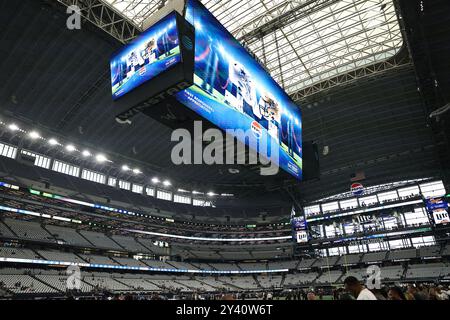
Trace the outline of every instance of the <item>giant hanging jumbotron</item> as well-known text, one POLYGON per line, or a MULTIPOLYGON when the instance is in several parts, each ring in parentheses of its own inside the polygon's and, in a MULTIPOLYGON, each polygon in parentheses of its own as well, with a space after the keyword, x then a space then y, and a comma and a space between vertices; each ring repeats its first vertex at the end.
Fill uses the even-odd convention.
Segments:
MULTIPOLYGON (((119 115, 118 120, 123 122, 140 112, 144 113, 174 128, 192 126, 193 120, 206 120, 211 126, 226 130, 252 130, 258 140, 268 144, 264 150, 272 150, 274 145, 279 151, 279 166, 297 179, 301 179, 303 171, 302 128, 301 111, 292 101, 286 93, 198 0, 186 0, 182 11, 184 18, 178 13, 171 12, 150 27, 139 37, 116 53, 111 60, 112 93, 119 115)), ((243 143, 249 143, 245 138, 239 140, 243 143)))

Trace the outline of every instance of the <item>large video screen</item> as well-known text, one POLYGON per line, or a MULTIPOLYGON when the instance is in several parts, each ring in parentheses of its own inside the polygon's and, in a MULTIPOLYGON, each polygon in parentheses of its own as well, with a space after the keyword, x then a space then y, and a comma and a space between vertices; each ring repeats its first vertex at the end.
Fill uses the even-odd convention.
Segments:
MULTIPOLYGON (((272 150, 272 143, 276 146, 279 156, 278 165, 298 179, 302 179, 302 121, 300 109, 296 106, 286 93, 199 1, 195 0, 188 0, 185 19, 195 27, 195 65, 194 86, 177 94, 178 100, 223 130, 242 130, 246 132, 251 129, 260 141, 267 141, 268 145, 265 150, 272 150)), ((244 138, 243 143, 249 143, 244 138)))
POLYGON ((179 38, 176 20, 176 13, 174 12, 164 18, 144 32, 129 44, 113 55, 110 62, 111 74, 112 94, 114 101, 141 85, 145 82, 155 77, 181 61, 181 57, 179 43, 179 38))
POLYGON ((448 198, 442 197, 434 197, 425 200, 427 211, 435 225, 444 225, 450 223, 448 198))

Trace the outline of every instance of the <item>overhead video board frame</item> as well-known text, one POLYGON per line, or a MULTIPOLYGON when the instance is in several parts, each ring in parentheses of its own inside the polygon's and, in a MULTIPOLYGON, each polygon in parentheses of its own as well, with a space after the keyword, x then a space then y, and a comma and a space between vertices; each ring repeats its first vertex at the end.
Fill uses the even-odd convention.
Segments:
MULTIPOLYGON (((175 15, 178 34, 180 53, 167 70, 162 71, 150 80, 145 81, 126 93, 119 91, 120 97, 115 97, 115 108, 121 113, 116 117, 119 122, 127 122, 137 113, 144 113, 173 128, 185 127, 189 128, 194 120, 201 120, 216 128, 229 132, 230 130, 247 132, 251 130, 257 141, 256 147, 249 143, 247 135, 241 136, 235 135, 236 139, 245 144, 261 155, 261 149, 277 151, 277 165, 300 181, 303 176, 303 160, 302 117, 300 109, 266 71, 246 50, 214 17, 198 0, 177 1, 173 12, 152 25, 144 34, 148 33, 170 15, 175 15), (180 10, 180 3, 185 6, 180 10)), ((143 73, 141 68, 137 71, 143 73)))

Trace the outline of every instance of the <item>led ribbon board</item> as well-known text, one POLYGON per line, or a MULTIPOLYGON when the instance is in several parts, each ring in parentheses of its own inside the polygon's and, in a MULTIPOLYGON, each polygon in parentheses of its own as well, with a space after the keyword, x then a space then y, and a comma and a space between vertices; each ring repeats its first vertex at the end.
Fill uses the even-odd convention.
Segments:
POLYGON ((53 266, 77 266, 81 267, 105 269, 118 270, 128 270, 126 271, 134 270, 152 272, 177 273, 207 274, 251 274, 274 273, 288 273, 290 269, 257 270, 209 270, 201 270, 179 269, 158 268, 150 267, 142 267, 124 266, 101 264, 96 264, 75 262, 61 261, 46 260, 28 259, 16 258, 0 257, 0 262, 26 264, 31 264, 53 266))
MULTIPOLYGON (((275 144, 279 152, 279 166, 298 179, 302 179, 302 120, 300 110, 284 91, 238 42, 213 16, 198 0, 187 0, 185 19, 195 27, 195 57, 194 86, 182 91, 176 95, 177 99, 198 114, 223 130, 253 130, 260 141, 268 142, 265 150, 273 150, 270 145, 275 144)), ((248 144, 245 138, 240 141, 248 144)))

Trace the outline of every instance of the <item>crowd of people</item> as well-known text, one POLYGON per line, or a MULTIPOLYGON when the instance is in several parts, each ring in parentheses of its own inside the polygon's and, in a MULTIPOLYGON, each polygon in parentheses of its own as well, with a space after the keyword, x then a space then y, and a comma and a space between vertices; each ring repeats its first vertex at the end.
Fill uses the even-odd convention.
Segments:
MULTIPOLYGON (((355 277, 351 276, 344 279, 344 286, 339 288, 323 287, 325 288, 305 288, 282 290, 250 291, 231 292, 224 289, 217 292, 208 292, 199 290, 187 293, 175 288, 165 288, 160 292, 139 292, 119 293, 111 292, 98 286, 94 288, 94 290, 87 294, 80 291, 67 291, 65 296, 52 297, 48 296, 47 299, 96 300, 203 300, 209 301, 214 300, 270 300, 302 300, 306 301, 327 300, 393 300, 397 301, 406 300, 419 300, 446 301, 450 300, 450 289, 449 285, 433 283, 420 283, 398 284, 390 286, 381 286, 374 289, 366 287, 362 282, 355 277)), ((0 298, 12 298, 12 296, 8 295, 3 283, 0 282, 0 298)), ((22 286, 18 282, 15 287, 22 286)))
POLYGON ((351 276, 346 278, 344 282, 345 287, 343 288, 336 289, 333 294, 334 299, 339 300, 394 300, 398 301, 403 300, 432 300, 439 301, 450 300, 450 289, 448 285, 444 286, 440 284, 414 284, 386 286, 370 290, 366 287, 356 278, 351 276))
MULTIPOLYGON (((124 294, 110 294, 105 292, 101 295, 96 295, 91 299, 100 300, 116 300, 120 301, 133 300, 203 300, 207 301, 216 300, 228 301, 241 300, 261 301, 280 300, 286 300, 290 301, 295 300, 311 301, 324 300, 391 300, 395 301, 410 300, 450 301, 450 291, 448 286, 433 284, 414 284, 389 286, 385 286, 379 289, 370 290, 363 285, 355 277, 348 277, 345 281, 345 287, 334 289, 303 289, 282 291, 250 292, 236 292, 202 293, 193 292, 188 294, 179 292, 164 292, 148 294, 143 293, 141 294, 132 293, 124 294)), ((80 299, 72 297, 70 299, 80 299)))

